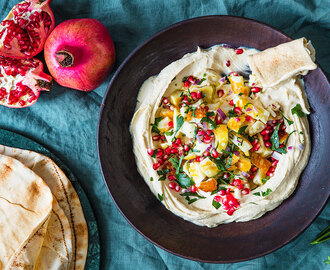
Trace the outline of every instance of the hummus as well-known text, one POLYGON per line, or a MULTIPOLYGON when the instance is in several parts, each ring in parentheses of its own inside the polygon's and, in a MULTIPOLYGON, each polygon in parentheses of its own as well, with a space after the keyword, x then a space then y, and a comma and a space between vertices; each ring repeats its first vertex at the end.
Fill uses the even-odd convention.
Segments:
POLYGON ((303 38, 261 52, 251 48, 243 48, 233 49, 228 46, 218 45, 206 50, 200 48, 167 66, 156 76, 151 77, 144 82, 138 95, 136 109, 130 128, 138 170, 152 191, 165 206, 170 211, 186 220, 202 226, 214 227, 222 223, 243 222, 256 219, 280 205, 294 191, 301 173, 307 163, 310 152, 309 128, 306 115, 309 114, 309 106, 303 88, 303 82, 300 76, 315 68, 313 47, 303 38))

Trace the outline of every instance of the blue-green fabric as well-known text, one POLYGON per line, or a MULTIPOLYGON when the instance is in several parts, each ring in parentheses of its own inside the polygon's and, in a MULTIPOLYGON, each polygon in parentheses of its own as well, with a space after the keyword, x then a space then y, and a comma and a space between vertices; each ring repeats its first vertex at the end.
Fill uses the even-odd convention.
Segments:
MULTIPOLYGON (((112 74, 96 91, 88 93, 67 89, 55 84, 50 93, 42 93, 38 102, 31 107, 23 109, 0 108, 0 127, 15 131, 35 140, 49 149, 65 163, 77 176, 91 203, 99 225, 102 252, 101 269, 330 269, 330 265, 323 263, 330 253, 330 241, 314 246, 309 244, 318 232, 329 224, 330 216, 330 205, 328 204, 321 214, 306 231, 288 245, 266 256, 246 262, 222 265, 200 263, 180 258, 166 252, 150 243, 135 231, 122 216, 111 199, 103 182, 98 162, 96 139, 98 118, 100 105, 112 74)), ((51 4, 57 24, 67 19, 91 17, 100 20, 108 29, 114 41, 117 54, 117 60, 114 72, 132 50, 156 32, 174 23, 190 18, 206 15, 222 14, 241 16, 262 21, 281 30, 295 38, 304 36, 312 40, 317 52, 317 60, 326 72, 330 73, 330 0, 284 0, 280 1, 270 0, 266 1, 240 0, 122 0, 54 0, 51 4)), ((2 0, 0 4, 0 14, 3 19, 17 1, 13 0, 8 1, 2 0)))

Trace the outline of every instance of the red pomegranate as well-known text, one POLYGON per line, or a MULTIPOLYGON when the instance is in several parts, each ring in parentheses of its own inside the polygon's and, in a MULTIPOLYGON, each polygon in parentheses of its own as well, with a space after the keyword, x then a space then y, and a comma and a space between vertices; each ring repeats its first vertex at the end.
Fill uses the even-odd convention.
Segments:
POLYGON ((27 59, 17 59, 1 56, 0 57, 0 104, 8 107, 17 108, 21 108, 29 106, 35 103, 39 96, 40 91, 48 91, 52 83, 52 77, 43 72, 43 66, 42 62, 35 58, 27 59))
POLYGON ((43 49, 45 41, 47 37, 53 29, 55 24, 54 17, 49 5, 51 0, 26 0, 15 5, 4 20, 0 23, 0 55, 16 58, 30 58, 36 55, 43 49))
POLYGON ((114 45, 109 33, 104 25, 96 19, 73 19, 64 22, 58 25, 49 36, 46 41, 44 51, 46 63, 51 74, 57 83, 63 86, 83 91, 91 91, 98 87, 106 78, 109 74, 113 66, 115 59, 115 52, 114 45))

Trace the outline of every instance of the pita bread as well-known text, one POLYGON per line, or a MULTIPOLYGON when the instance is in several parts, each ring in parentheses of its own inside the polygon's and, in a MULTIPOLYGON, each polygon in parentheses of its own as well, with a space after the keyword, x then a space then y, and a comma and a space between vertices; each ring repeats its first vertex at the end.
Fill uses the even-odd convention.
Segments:
POLYGON ((69 269, 84 269, 87 254, 88 242, 88 229, 79 198, 71 183, 62 170, 49 158, 41 154, 32 151, 19 149, 0 145, 0 153, 14 158, 18 160, 32 170, 44 180, 51 190, 59 205, 63 210, 70 224, 72 236, 72 243, 73 249, 72 262, 69 269))
MULTIPOLYGON (((16 251, 26 244, 32 234, 33 235, 43 226, 47 226, 53 203, 53 197, 49 188, 41 178, 17 160, 0 154, 0 265, 6 270, 9 261, 16 251)), ((40 248, 40 241, 36 248, 38 256, 40 248)), ((36 256, 31 258, 32 262, 36 260, 36 256)))
POLYGON ((53 208, 47 226, 42 226, 29 240, 26 245, 17 251, 8 264, 7 269, 35 269, 44 270, 49 269, 53 270, 64 269, 69 269, 72 257, 72 244, 71 229, 68 220, 63 211, 59 206, 56 199, 53 197, 53 208))
POLYGON ((317 65, 313 62, 315 59, 315 50, 311 44, 304 37, 290 42, 284 43, 272 48, 267 49, 263 51, 248 57, 248 62, 253 74, 255 74, 262 84, 264 86, 271 87, 287 79, 298 75, 299 74, 306 75, 309 70, 313 70, 317 68, 317 65))

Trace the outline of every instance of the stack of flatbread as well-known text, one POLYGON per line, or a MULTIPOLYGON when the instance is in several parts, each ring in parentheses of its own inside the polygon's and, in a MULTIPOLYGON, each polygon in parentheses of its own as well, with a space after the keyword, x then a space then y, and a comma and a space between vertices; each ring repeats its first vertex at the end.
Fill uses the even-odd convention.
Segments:
POLYGON ((9 269, 55 269, 84 269, 87 254, 88 240, 88 229, 79 198, 70 181, 59 167, 48 157, 31 151, 18 149, 0 145, 0 270, 9 269))

